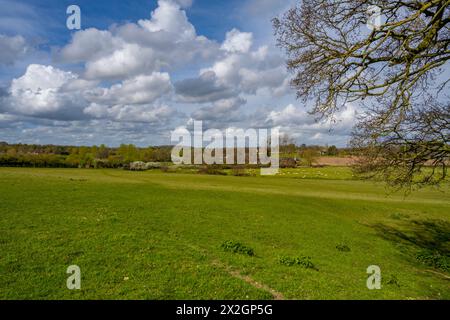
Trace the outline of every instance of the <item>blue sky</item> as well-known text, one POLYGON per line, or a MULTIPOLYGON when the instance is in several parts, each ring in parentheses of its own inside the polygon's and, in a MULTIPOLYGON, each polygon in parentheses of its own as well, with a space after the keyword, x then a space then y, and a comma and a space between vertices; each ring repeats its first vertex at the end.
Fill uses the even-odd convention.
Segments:
MULTIPOLYGON (((135 0, 121 1, 99 0, 95 1, 87 0, 72 1, 62 0, 49 0, 45 1, 33 0, 24 1, 8 0, 2 0, 2 17, 14 18, 18 21, 22 19, 34 19, 30 21, 36 28, 27 30, 30 35, 40 35, 44 33, 48 36, 47 40, 54 45, 61 45, 71 37, 65 26, 66 18, 66 8, 72 4, 78 5, 82 10, 83 28, 95 27, 101 29, 106 29, 114 23, 119 24, 130 21, 135 21, 147 17, 157 6, 157 1, 149 1, 135 0)), ((237 14, 237 10, 242 1, 232 0, 225 1, 215 0, 196 0, 186 11, 191 21, 202 34, 222 41, 226 31, 233 27, 239 27, 237 14)), ((2 25, 2 31, 14 34, 23 30, 13 23, 9 28, 2 25)))
MULTIPOLYGON (((45 1, 35 0, 20 1, 14 0, 0 0, 1 13, 0 17, 4 22, 0 24, 0 33, 11 36, 19 34, 24 36, 37 43, 40 50, 49 51, 56 46, 62 46, 69 41, 73 33, 66 28, 66 21, 67 17, 66 10, 69 5, 76 4, 82 9, 82 29, 88 28, 107 29, 113 25, 136 21, 148 17, 157 6, 157 0, 132 0, 124 1, 98 0, 94 1, 88 0, 70 1, 64 0, 49 0, 45 1)), ((200 34, 220 42, 224 40, 226 32, 234 28, 242 28, 249 20, 240 15, 239 11, 245 7, 242 0, 197 0, 185 9, 190 20, 200 34)), ((274 4, 273 8, 277 8, 287 1, 272 1, 274 4)), ((9 80, 2 72, 2 78, 9 80)), ((266 35, 267 29, 261 33, 266 35)), ((270 17, 265 17, 268 22, 270 17)), ((269 23, 266 28, 270 28, 269 23)), ((246 2, 250 4, 251 0, 246 2)))
MULTIPOLYGON (((9 35, 21 34, 36 38, 42 38, 43 44, 50 46, 60 46, 69 41, 72 34, 66 27, 66 10, 69 5, 76 4, 82 9, 82 28, 90 28, 107 29, 112 25, 135 21, 148 17, 157 6, 157 0, 129 0, 125 1, 115 0, 80 0, 76 1, 70 0, 28 0, 24 1, 10 0, 0 0, 1 11, 0 16, 4 22, 0 24, 0 32, 9 35)), ((226 32, 234 28, 240 29, 255 26, 259 22, 264 25, 263 30, 252 30, 256 35, 272 37, 270 19, 288 7, 289 1, 285 0, 277 0, 261 1, 267 3, 264 12, 251 8, 259 0, 193 0, 191 6, 184 8, 190 20, 200 34, 218 41, 224 41, 226 32)))
POLYGON ((338 123, 316 122, 307 112, 307 107, 297 100, 289 82, 291 75, 286 71, 284 54, 276 47, 270 20, 288 9, 296 1, 284 0, 188 0, 70 1, 0 0, 0 141, 83 145, 132 143, 143 146, 169 143, 171 131, 190 127, 193 120, 202 120, 207 128, 279 128, 296 139, 298 143, 346 145, 356 112, 350 105, 338 115, 338 123), (66 26, 66 8, 74 3, 81 8, 81 30, 68 30, 66 26))

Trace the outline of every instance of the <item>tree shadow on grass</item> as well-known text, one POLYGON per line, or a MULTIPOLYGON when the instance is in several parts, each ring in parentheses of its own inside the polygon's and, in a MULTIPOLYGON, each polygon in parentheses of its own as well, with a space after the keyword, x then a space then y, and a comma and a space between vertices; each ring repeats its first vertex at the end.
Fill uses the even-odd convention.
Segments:
POLYGON ((388 225, 380 223, 371 226, 376 231, 377 235, 400 246, 404 253, 415 258, 419 262, 438 269, 449 272, 450 270, 450 222, 442 220, 411 220, 407 221, 403 221, 400 225, 396 226, 388 225))

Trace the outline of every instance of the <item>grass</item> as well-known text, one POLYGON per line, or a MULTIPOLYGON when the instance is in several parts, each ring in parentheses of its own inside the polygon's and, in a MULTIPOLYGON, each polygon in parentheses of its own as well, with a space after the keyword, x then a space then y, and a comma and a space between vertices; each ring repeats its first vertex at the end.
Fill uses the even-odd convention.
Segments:
POLYGON ((315 179, 338 180, 349 180, 356 179, 352 172, 351 168, 347 167, 322 167, 318 168, 304 167, 300 167, 298 168, 290 168, 280 169, 279 176, 300 179, 315 179))
POLYGON ((449 273, 423 258, 423 252, 433 252, 433 257, 448 257, 450 250, 450 204, 447 185, 443 191, 428 189, 413 193, 406 198, 401 194, 389 195, 382 185, 331 175, 316 177, 312 171, 328 172, 329 168, 310 169, 311 177, 298 179, 295 174, 271 177, 252 177, 214 176, 184 173, 136 172, 112 170, 0 168, 0 299, 271 299, 275 297, 287 299, 450 299, 449 273), (66 285, 66 267, 74 264, 81 267, 82 290, 67 290, 66 285), (382 272, 382 290, 368 290, 366 286, 368 265, 379 265, 382 272), (316 269, 302 267, 302 257, 310 257, 316 269), (252 255, 234 253, 234 248, 252 250, 252 255), (280 257, 287 257, 296 263, 280 263, 280 257), (344 244, 352 250, 336 250, 344 244))

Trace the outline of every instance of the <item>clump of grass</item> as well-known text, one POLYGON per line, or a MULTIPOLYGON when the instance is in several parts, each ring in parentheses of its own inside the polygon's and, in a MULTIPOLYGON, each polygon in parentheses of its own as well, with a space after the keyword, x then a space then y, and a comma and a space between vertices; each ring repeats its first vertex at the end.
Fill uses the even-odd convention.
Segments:
POLYGON ((349 247, 345 244, 338 244, 336 247, 337 250, 341 252, 349 252, 351 251, 350 247, 349 247))
POLYGON ((394 213, 390 215, 390 218, 396 220, 407 219, 411 217, 407 214, 398 213, 394 213))
POLYGON ((448 272, 450 272, 450 256, 441 254, 439 251, 426 250, 422 250, 417 253, 416 258, 419 261, 424 264, 432 267, 438 269, 448 272))
POLYGON ((387 282, 388 285, 394 285, 398 287, 400 287, 400 284, 398 280, 397 276, 393 275, 392 274, 387 282))
POLYGON ((314 264, 311 260, 311 257, 307 256, 299 256, 295 257, 287 256, 283 256, 279 258, 279 263, 287 266, 300 266, 307 269, 311 269, 318 270, 314 264))
POLYGON ((254 256, 254 250, 251 248, 239 242, 229 240, 224 242, 221 246, 221 247, 224 251, 243 254, 250 256, 254 256))

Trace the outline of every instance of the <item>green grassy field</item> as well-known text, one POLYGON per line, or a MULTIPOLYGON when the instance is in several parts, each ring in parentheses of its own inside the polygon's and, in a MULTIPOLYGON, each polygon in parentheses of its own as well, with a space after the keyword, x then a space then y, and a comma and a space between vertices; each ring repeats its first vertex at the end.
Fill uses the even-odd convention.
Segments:
POLYGON ((383 185, 353 180, 350 172, 345 168, 285 169, 282 175, 274 177, 250 177, 212 176, 186 173, 138 172, 110 170, 0 168, 0 299, 310 299, 450 299, 450 274, 444 263, 450 254, 450 206, 448 185, 441 190, 421 190, 406 197, 402 194, 388 195, 383 185), (368 265, 379 265, 382 273, 382 290, 368 290, 366 286, 368 265), (66 285, 66 267, 77 264, 81 269, 81 290, 67 290, 66 285), (227 240, 238 242, 254 250, 254 256, 226 251, 220 246, 227 240), (440 253, 441 264, 423 263, 415 257, 426 249, 440 253), (280 258, 309 256, 315 268, 280 263, 280 258), (337 250, 346 245, 351 251, 337 250))

